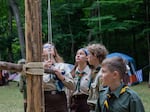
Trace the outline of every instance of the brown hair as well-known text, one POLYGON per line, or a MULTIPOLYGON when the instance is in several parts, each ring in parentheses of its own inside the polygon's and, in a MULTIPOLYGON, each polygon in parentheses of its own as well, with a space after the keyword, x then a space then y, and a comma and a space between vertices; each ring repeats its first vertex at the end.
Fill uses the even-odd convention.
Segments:
POLYGON ((97 44, 99 43, 95 44, 89 44, 87 47, 88 51, 93 55, 97 56, 99 59, 100 64, 106 57, 106 56, 108 53, 108 52, 105 46, 101 44, 97 44))
POLYGON ((126 68, 126 64, 124 60, 120 57, 111 57, 113 58, 108 58, 104 59, 101 65, 103 66, 101 67, 106 66, 109 70, 110 71, 112 72, 115 71, 119 72, 121 79, 123 78, 126 73, 127 69, 126 68))
MULTIPOLYGON (((75 71, 78 66, 78 64, 79 63, 75 62, 74 66, 71 72, 70 72, 73 77, 75 77, 75 71)), ((86 56, 90 53, 89 52, 86 48, 81 48, 77 50, 78 53, 79 50, 83 50, 83 52, 84 52, 86 56)), ((89 65, 88 61, 87 60, 87 65, 89 65)))
POLYGON ((62 63, 60 62, 64 62, 63 58, 59 55, 56 48, 54 46, 54 54, 55 52, 54 58, 56 61, 57 62, 62 63))
POLYGON ((74 79, 75 75, 75 71, 78 65, 76 64, 78 63, 75 63, 73 68, 70 73, 71 73, 71 74, 74 79))

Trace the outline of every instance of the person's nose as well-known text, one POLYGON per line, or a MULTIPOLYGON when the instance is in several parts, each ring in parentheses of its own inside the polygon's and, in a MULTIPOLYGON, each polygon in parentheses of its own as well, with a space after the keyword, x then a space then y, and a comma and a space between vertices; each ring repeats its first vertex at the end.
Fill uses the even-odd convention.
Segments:
POLYGON ((77 55, 77 57, 80 57, 80 55, 77 55))

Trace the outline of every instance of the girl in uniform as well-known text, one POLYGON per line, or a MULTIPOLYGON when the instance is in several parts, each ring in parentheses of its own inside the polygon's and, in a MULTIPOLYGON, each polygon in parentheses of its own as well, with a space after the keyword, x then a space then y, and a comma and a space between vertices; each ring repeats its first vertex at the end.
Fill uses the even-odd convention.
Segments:
POLYGON ((43 45, 43 52, 44 68, 46 69, 50 69, 51 71, 51 73, 49 74, 44 73, 43 78, 44 90, 45 108, 45 112, 68 112, 67 103, 66 95, 65 92, 65 88, 67 88, 73 90, 75 88, 73 79, 72 75, 68 74, 71 71, 69 67, 64 63, 63 64, 63 59, 61 58, 57 52, 57 51, 54 45, 47 43, 43 45))
POLYGON ((76 87, 72 94, 71 101, 71 112, 89 112, 89 108, 87 104, 87 99, 89 94, 88 93, 90 81, 90 78, 91 70, 89 66, 87 61, 87 57, 89 53, 87 49, 83 48, 82 48, 78 50, 75 57, 75 67, 72 72, 71 71, 73 78, 74 76, 74 82, 75 80, 76 87))
POLYGON ((100 83, 100 70, 102 61, 103 61, 108 53, 108 52, 104 45, 100 44, 96 43, 98 44, 91 44, 87 46, 88 52, 89 50, 88 61, 92 69, 91 75, 91 79, 89 92, 89 96, 87 101, 89 105, 90 109, 90 112, 95 112, 95 108, 98 97, 98 94, 101 86, 100 83))

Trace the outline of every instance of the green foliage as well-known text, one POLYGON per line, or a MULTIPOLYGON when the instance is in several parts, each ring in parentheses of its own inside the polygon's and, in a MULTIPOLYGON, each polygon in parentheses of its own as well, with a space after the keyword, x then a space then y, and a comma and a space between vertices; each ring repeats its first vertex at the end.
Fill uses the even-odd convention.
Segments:
MULTIPOLYGON (((138 67, 139 68, 143 66, 148 64, 148 61, 143 61, 143 59, 148 60, 147 50, 148 52, 147 43, 146 33, 150 33, 150 28, 147 24, 145 20, 146 16, 145 5, 146 5, 143 0, 87 0, 56 0, 51 0, 52 28, 53 35, 52 39, 57 48, 59 53, 64 57, 65 61, 70 63, 74 63, 74 57, 77 50, 78 49, 87 45, 90 41, 102 42, 108 49, 110 53, 116 51, 126 53, 131 56, 133 56, 136 60, 138 67)), ((12 25, 13 29, 11 36, 8 29, 10 28, 9 23, 9 16, 10 10, 8 7, 8 2, 4 0, 1 0, 2 7, 0 7, 0 15, 1 13, 0 22, 0 42, 4 43, 0 47, 0 51, 2 59, 5 60, 6 55, 8 55, 8 49, 7 47, 10 43, 12 47, 13 59, 15 61, 20 58, 20 48, 17 35, 16 24, 13 17, 12 25), (10 41, 8 45, 8 40, 10 41)), ((47 15, 48 5, 47 1, 43 0, 41 1, 42 13, 42 29, 43 43, 48 42, 48 19, 47 15)), ((24 1, 16 0, 16 2, 21 13, 20 18, 24 27, 24 1)))

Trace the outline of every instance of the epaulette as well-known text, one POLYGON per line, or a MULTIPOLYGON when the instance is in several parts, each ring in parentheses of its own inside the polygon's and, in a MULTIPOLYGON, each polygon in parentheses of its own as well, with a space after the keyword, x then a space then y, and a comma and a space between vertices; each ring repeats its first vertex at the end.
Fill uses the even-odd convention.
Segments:
POLYGON ((126 90, 126 94, 127 93, 131 95, 136 98, 136 96, 138 94, 130 88, 127 88, 126 90), (136 94, 136 95, 135 95, 132 94, 136 94))

